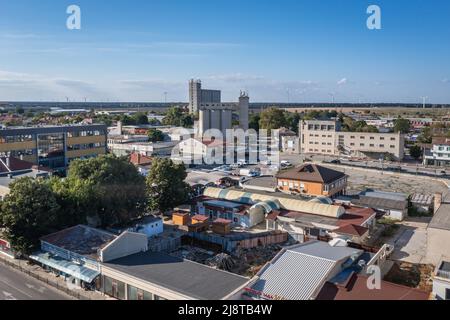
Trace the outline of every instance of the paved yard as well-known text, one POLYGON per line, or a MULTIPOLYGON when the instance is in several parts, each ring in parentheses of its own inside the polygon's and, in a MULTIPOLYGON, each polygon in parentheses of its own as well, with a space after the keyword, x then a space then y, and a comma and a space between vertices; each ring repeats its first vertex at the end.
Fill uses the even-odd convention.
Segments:
POLYGON ((399 229, 393 237, 388 242, 388 244, 394 245, 395 249, 391 259, 416 264, 424 264, 428 263, 425 261, 427 245, 427 228, 430 218, 416 218, 414 219, 410 219, 401 223, 399 229))

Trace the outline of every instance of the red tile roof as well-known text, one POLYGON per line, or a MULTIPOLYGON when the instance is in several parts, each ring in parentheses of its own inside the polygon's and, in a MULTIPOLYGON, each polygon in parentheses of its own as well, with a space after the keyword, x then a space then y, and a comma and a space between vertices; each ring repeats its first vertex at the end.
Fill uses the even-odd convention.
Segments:
POLYGON ((230 224, 233 222, 230 220, 220 218, 217 219, 213 222, 216 224, 230 224))
POLYGON ((138 153, 132 153, 130 156, 130 162, 135 165, 137 166, 140 165, 147 165, 151 164, 152 160, 152 158, 142 155, 138 153))
POLYGON ((18 159, 19 158, 9 157, 1 157, 0 160, 0 173, 7 173, 11 172, 29 170, 34 169, 38 170, 37 169, 45 171, 51 171, 50 169, 40 166, 39 167, 36 165, 30 162, 18 159), (9 161, 9 166, 8 164, 9 161))
POLYGON ((316 300, 428 300, 430 296, 429 292, 424 291, 400 285, 385 281, 381 281, 381 289, 369 289, 367 285, 368 277, 363 275, 357 274, 359 275, 354 274, 348 282, 342 285, 327 282, 323 287, 316 300))
POLYGON ((209 218, 207 216, 201 215, 194 215, 192 218, 192 220, 203 221, 207 221, 209 218))
POLYGON ((369 230, 368 228, 357 225, 351 224, 344 226, 339 228, 339 229, 332 231, 336 233, 349 235, 356 236, 360 236, 358 237, 365 235, 369 230))

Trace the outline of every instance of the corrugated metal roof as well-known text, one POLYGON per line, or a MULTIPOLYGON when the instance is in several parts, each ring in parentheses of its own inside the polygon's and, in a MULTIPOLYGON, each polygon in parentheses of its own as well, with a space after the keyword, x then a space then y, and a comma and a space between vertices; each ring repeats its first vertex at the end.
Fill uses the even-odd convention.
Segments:
POLYGON ((267 201, 274 201, 280 204, 281 208, 291 211, 298 211, 323 216, 338 218, 345 213, 345 209, 342 206, 332 205, 282 197, 278 197, 275 195, 268 195, 256 193, 246 192, 230 189, 222 189, 209 187, 209 188, 205 189, 203 195, 212 198, 223 199, 248 204, 254 204, 267 201))
POLYGON ((253 285, 252 289, 277 298, 291 300, 308 300, 312 298, 314 293, 334 266, 335 262, 329 260, 301 254, 290 251, 286 251, 261 274, 259 280, 253 285))
POLYGON ((345 260, 353 256, 358 256, 362 254, 361 250, 353 249, 346 247, 333 247, 324 242, 314 241, 288 248, 281 252, 273 261, 260 271, 258 275, 259 279, 254 283, 251 289, 262 293, 274 299, 301 300, 309 300, 315 297, 325 282, 328 281, 334 268, 336 268, 339 261, 345 260))

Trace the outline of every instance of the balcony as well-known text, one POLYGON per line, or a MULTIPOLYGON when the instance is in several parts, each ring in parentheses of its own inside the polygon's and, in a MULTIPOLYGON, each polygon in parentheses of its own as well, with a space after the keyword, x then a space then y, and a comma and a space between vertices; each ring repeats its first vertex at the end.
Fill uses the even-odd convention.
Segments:
POLYGON ((439 264, 439 268, 436 271, 436 276, 442 278, 450 280, 450 262, 444 261, 443 261, 439 264))

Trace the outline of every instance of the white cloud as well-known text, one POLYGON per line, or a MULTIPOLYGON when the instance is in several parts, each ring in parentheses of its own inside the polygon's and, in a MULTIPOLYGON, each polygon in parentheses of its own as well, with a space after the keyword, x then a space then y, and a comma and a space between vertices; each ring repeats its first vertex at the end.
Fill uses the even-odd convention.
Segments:
POLYGON ((442 78, 442 83, 450 83, 450 80, 448 78, 444 78, 443 80, 442 78))
POLYGON ((343 78, 337 82, 337 85, 344 85, 348 83, 348 79, 347 78, 343 78))

